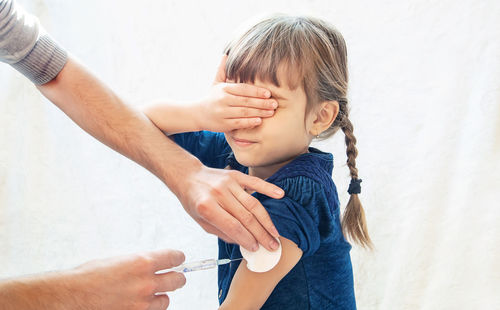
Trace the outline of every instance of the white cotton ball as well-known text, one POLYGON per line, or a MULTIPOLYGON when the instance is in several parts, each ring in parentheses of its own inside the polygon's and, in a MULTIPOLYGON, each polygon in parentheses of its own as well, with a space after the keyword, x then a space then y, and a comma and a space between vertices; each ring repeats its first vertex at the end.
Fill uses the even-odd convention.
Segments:
POLYGON ((275 266, 277 265, 280 259, 282 250, 280 240, 276 239, 279 245, 278 249, 274 251, 269 251, 265 248, 259 244, 258 250, 254 252, 251 252, 240 246, 240 251, 243 257, 247 262, 247 268, 251 271, 260 273, 269 271, 275 266))

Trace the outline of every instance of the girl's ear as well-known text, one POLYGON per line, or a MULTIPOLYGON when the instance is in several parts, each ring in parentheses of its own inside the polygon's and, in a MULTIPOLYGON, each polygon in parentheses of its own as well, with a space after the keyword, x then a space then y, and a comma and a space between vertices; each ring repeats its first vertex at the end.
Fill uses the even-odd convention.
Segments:
POLYGON ((315 118, 311 127, 310 132, 311 135, 316 136, 320 134, 331 126, 338 114, 339 110, 339 105, 337 101, 326 101, 321 103, 321 104, 314 113, 315 118))

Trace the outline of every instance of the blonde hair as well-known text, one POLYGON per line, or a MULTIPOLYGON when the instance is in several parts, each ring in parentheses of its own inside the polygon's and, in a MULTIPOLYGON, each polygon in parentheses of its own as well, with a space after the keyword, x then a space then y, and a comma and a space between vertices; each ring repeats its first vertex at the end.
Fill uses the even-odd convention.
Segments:
MULTIPOLYGON (((347 159, 347 165, 352 179, 358 179, 358 170, 356 166, 356 157, 358 153, 356 146, 356 139, 353 133, 353 126, 349 118, 349 114, 347 94, 348 86, 347 51, 345 42, 341 34, 334 27, 319 19, 311 17, 276 15, 259 22, 229 44, 225 51, 228 56, 226 64, 226 75, 229 80, 246 83, 254 83, 256 79, 265 82, 270 82, 280 88, 280 83, 285 83, 292 89, 302 86, 307 96, 306 114, 316 105, 325 101, 337 101, 339 105, 339 112, 332 125, 319 136, 320 139, 328 138, 341 129, 345 135, 347 159), (280 76, 284 77, 285 81, 278 80, 278 69, 283 70, 280 76)), ((342 219, 342 229, 345 235, 349 235, 353 240, 364 247, 373 247, 369 236, 364 212, 358 194, 351 194, 342 219)))

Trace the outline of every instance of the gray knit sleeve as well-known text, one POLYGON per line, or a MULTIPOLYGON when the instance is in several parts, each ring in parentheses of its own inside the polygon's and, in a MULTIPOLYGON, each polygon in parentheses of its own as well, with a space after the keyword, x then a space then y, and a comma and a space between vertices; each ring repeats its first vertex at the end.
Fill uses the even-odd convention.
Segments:
POLYGON ((26 12, 12 0, 0 0, 0 61, 7 63, 27 77, 34 83, 38 85, 44 84, 50 81, 57 76, 67 61, 67 52, 62 48, 47 34, 41 28, 36 18, 26 12))

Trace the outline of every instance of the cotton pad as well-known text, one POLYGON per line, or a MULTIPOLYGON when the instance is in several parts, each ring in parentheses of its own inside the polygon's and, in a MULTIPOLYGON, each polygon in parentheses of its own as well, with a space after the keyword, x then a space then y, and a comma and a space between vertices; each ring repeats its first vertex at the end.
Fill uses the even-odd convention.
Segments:
POLYGON ((254 252, 251 252, 240 246, 240 251, 243 257, 247 262, 247 267, 250 271, 259 273, 266 272, 272 269, 279 262, 281 255, 282 249, 280 241, 277 238, 276 240, 279 246, 277 250, 271 252, 259 244, 258 250, 254 252))

